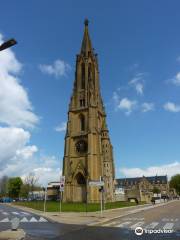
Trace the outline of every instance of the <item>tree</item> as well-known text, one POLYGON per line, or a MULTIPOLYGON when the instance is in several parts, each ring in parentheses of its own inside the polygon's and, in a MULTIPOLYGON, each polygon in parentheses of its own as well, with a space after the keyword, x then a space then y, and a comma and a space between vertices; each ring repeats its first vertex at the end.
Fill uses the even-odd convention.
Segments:
POLYGON ((28 184, 23 183, 21 186, 20 193, 20 197, 24 198, 28 198, 29 192, 30 190, 28 189, 30 189, 28 184))
POLYGON ((172 176, 170 182, 170 187, 175 189, 178 195, 180 195, 180 174, 175 174, 177 175, 172 176))
POLYGON ((158 194, 161 192, 159 188, 155 187, 153 189, 153 193, 158 194))
POLYGON ((8 185, 8 192, 10 197, 14 198, 18 198, 19 196, 21 187, 23 183, 21 178, 19 177, 12 177, 14 178, 9 178, 8 185))
POLYGON ((26 197, 26 199, 31 191, 32 198, 33 196, 33 191, 41 189, 40 188, 37 184, 38 180, 37 175, 36 177, 34 173, 30 173, 24 180, 24 182, 22 188, 22 193, 21 191, 22 197, 26 197))

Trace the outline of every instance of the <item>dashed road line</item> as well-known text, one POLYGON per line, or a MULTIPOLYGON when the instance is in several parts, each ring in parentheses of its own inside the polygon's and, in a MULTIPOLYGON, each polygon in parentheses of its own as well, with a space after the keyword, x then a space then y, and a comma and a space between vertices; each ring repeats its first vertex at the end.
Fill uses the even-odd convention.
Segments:
POLYGON ((137 227, 138 227, 142 226, 145 222, 144 221, 142 222, 138 222, 134 224, 129 228, 134 229, 137 227))
POLYGON ((166 223, 163 228, 166 229, 171 230, 173 228, 174 224, 175 223, 169 222, 171 223, 166 223))
POLYGON ((31 222, 38 222, 38 220, 34 217, 33 217, 28 221, 31 222))
POLYGON ((144 228, 146 229, 154 229, 158 224, 159 226, 159 222, 153 222, 151 223, 144 228))
POLYGON ((22 222, 28 222, 28 219, 25 217, 24 217, 19 221, 22 222))
POLYGON ((10 214, 6 212, 2 212, 3 215, 8 215, 10 214))
MULTIPOLYGON (((39 223, 37 222, 42 223, 48 222, 48 220, 44 219, 46 218, 41 217, 38 219, 37 219, 34 217, 30 218, 29 220, 25 217, 24 216, 21 220, 19 217, 20 223, 35 223, 33 222, 39 223)), ((7 223, 11 222, 11 219, 7 218, 3 218, 5 219, 0 220, 0 223, 7 223)))
POLYGON ((115 226, 116 227, 120 227, 120 228, 128 225, 132 223, 133 222, 124 222, 115 226))
POLYGON ((31 214, 27 212, 22 212, 24 211, 20 212, 25 215, 30 216, 31 214))
POLYGON ((48 222, 45 218, 41 217, 40 216, 39 222, 48 222))
POLYGON ((1 222, 5 222, 3 223, 8 222, 9 222, 9 218, 4 218, 4 219, 0 221, 1 222))
POLYGON ((12 214, 16 215, 20 215, 20 213, 18 212, 12 212, 12 214))
POLYGON ((114 221, 109 223, 107 223, 100 226, 106 227, 111 226, 117 223, 118 222, 114 221))

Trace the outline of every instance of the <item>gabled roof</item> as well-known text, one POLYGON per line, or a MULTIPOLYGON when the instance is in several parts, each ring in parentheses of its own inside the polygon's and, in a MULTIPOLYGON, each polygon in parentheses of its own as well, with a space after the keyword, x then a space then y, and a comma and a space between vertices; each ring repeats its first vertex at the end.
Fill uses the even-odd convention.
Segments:
MULTIPOLYGON (((144 176, 142 177, 128 178, 124 178, 116 179, 117 184, 118 186, 133 185, 140 182, 144 176)), ((160 183, 160 184, 164 183, 162 184, 167 184, 168 180, 167 181, 167 176, 152 176, 148 177, 144 177, 152 184, 156 184, 160 183)))

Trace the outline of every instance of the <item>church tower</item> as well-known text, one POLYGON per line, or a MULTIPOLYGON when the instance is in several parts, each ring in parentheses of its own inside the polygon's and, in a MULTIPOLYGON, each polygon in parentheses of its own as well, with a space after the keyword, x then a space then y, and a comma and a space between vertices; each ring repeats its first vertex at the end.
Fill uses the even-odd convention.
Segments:
POLYGON ((114 191, 114 179, 115 177, 114 172, 113 149, 110 141, 108 128, 106 122, 106 114, 100 92, 98 63, 97 54, 94 53, 88 31, 88 20, 85 20, 84 35, 80 52, 76 58, 76 66, 74 86, 69 106, 67 128, 65 139, 65 144, 63 164, 63 173, 66 179, 65 188, 63 196, 63 201, 68 202, 99 202, 100 198, 99 187, 93 187, 88 185, 89 181, 99 181, 101 176, 105 183, 104 188, 104 197, 107 202, 113 201, 114 191))

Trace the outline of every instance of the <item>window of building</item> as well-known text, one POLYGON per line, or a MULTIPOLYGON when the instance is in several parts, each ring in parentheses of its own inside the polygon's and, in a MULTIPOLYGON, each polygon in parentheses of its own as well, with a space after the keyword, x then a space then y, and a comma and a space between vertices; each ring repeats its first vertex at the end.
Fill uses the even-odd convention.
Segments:
POLYGON ((80 99, 80 107, 84 107, 85 105, 85 99, 80 99))
POLYGON ((79 118, 80 118, 80 130, 83 131, 85 130, 85 119, 84 115, 81 114, 79 118))
POLYGON ((85 89, 85 65, 86 64, 82 63, 81 68, 81 89, 85 89))

